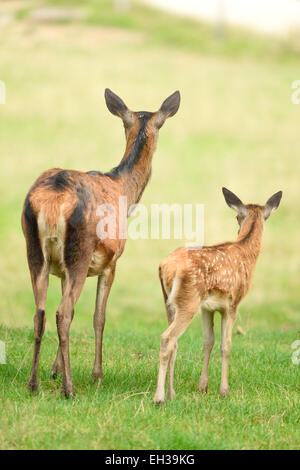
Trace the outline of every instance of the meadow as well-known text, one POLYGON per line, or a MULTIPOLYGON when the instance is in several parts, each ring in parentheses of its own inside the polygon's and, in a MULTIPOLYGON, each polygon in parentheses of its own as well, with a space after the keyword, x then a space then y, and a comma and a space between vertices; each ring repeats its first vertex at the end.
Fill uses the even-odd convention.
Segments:
MULTIPOLYGON (((0 366, 0 449, 295 449, 300 447, 299 398, 299 365, 293 365, 291 344, 300 337, 299 314, 300 237, 299 180, 299 129, 300 107, 291 103, 292 82, 299 78, 299 49, 296 42, 287 43, 238 31, 229 32, 226 38, 217 38, 209 26, 150 10, 138 4, 128 13, 114 13, 109 2, 90 1, 85 20, 69 23, 38 23, 29 19, 31 2, 21 2, 14 21, 0 27, 0 79, 7 84, 6 105, 0 105, 0 340, 6 343, 7 364, 0 366), (222 185, 233 191, 245 202, 263 204, 276 190, 284 191, 281 206, 266 223, 262 252, 258 261, 250 293, 242 304, 234 332, 230 368, 231 395, 225 399, 218 396, 220 376, 220 318, 216 313, 216 343, 211 358, 209 390, 205 397, 196 391, 202 360, 202 328, 200 315, 196 317, 180 341, 175 371, 176 400, 156 408, 152 402, 157 377, 160 337, 167 325, 158 275, 159 260, 184 242, 177 240, 128 240, 125 251, 117 265, 117 274, 108 303, 104 343, 104 381, 95 385, 91 379, 94 350, 93 315, 97 278, 87 280, 76 308, 71 330, 71 367, 76 396, 73 401, 60 397, 61 379, 51 380, 50 373, 57 346, 55 312, 60 300, 60 281, 52 276, 47 301, 47 323, 41 349, 39 395, 31 396, 26 388, 32 360, 34 304, 20 220, 24 198, 33 181, 45 169, 55 167, 106 171, 116 165, 123 155, 125 142, 122 122, 108 112, 103 98, 105 86, 111 88, 134 110, 156 110, 167 96, 177 89, 181 91, 182 103, 177 115, 166 122, 160 133, 158 147, 153 160, 153 175, 141 201, 149 207, 153 203, 203 203, 205 207, 205 245, 233 239, 238 235, 235 215, 226 205, 221 192, 222 185), (241 326, 246 336, 236 334, 237 326, 241 326)), ((60 2, 77 6, 79 2, 60 2)))

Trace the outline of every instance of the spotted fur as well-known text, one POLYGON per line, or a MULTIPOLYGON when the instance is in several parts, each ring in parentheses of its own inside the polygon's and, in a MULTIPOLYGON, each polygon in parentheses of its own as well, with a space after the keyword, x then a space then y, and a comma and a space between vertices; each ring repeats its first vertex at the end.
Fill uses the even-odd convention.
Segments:
POLYGON ((173 385, 173 376, 178 337, 183 334, 192 319, 200 308, 202 312, 204 335, 204 361, 202 373, 199 383, 199 390, 206 392, 208 384, 208 366, 210 353, 214 343, 213 320, 214 312, 219 311, 222 316, 222 338, 221 343, 222 365, 222 372, 220 394, 225 395, 229 394, 228 375, 229 359, 231 344, 232 328, 237 315, 238 306, 249 290, 256 261, 260 252, 264 222, 269 213, 278 207, 282 193, 278 192, 268 200, 265 206, 249 204, 245 206, 233 193, 223 188, 223 192, 228 205, 237 210, 240 228, 237 240, 199 249, 189 248, 179 248, 164 259, 161 263, 159 269, 159 274, 165 302, 169 327, 162 336, 160 359, 160 365, 157 388, 154 399, 155 403, 162 403, 164 399, 164 385, 167 368, 169 366, 168 395, 171 398, 175 396, 173 385))

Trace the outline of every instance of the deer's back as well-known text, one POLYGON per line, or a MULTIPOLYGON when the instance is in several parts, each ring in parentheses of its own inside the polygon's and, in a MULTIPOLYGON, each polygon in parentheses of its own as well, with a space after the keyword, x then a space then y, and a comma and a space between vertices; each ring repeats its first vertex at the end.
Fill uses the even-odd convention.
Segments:
POLYGON ((44 172, 36 181, 31 188, 25 200, 22 218, 22 225, 25 236, 32 233, 32 227, 36 225, 39 240, 44 257, 49 263, 51 273, 62 277, 66 267, 71 267, 80 257, 86 255, 91 257, 91 264, 88 275, 99 275, 110 260, 120 248, 120 243, 116 240, 107 241, 99 240, 96 229, 99 218, 96 213, 99 204, 116 204, 118 191, 108 190, 108 177, 100 174, 92 175, 73 170, 64 170, 55 168, 44 172))

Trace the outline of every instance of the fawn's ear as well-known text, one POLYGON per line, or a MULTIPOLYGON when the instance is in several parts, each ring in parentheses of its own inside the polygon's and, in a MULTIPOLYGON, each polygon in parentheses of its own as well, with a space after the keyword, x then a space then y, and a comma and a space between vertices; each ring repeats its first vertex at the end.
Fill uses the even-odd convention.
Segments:
POLYGON ((228 206, 240 214, 240 215, 245 216, 249 213, 248 212, 246 208, 242 202, 234 193, 223 187, 222 190, 225 200, 228 206))
POLYGON ((280 203, 282 196, 282 191, 279 191, 269 198, 266 204, 265 203, 264 214, 264 218, 265 220, 269 217, 271 213, 277 209, 280 203))
POLYGON ((174 116, 177 112, 179 108, 180 102, 180 95, 179 91, 176 91, 166 99, 162 104, 159 110, 156 114, 155 119, 155 124, 158 128, 162 127, 162 126, 167 118, 170 117, 174 116))
POLYGON ((115 115, 120 117, 123 121, 125 126, 129 127, 134 123, 132 113, 127 107, 123 100, 110 90, 111 89, 106 88, 105 91, 105 99, 107 107, 111 113, 115 115))

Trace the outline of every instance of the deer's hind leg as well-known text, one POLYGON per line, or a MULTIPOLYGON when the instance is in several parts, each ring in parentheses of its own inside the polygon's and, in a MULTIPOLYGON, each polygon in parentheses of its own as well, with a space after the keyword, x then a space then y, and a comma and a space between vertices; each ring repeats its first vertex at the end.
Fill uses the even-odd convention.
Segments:
MULTIPOLYGON (((167 399, 171 400, 175 398, 174 381, 174 371, 175 367, 176 355, 178 347, 178 343, 177 340, 174 344, 174 345, 173 349, 170 355, 168 366, 168 376, 167 395, 167 399)), ((174 320, 176 311, 175 307, 172 305, 166 304, 166 307, 169 325, 171 325, 174 320)))
POLYGON ((31 374, 30 379, 28 383, 28 387, 31 392, 38 392, 38 369, 40 350, 41 343, 45 327, 46 317, 45 312, 45 308, 49 277, 49 269, 45 261, 38 276, 34 273, 34 268, 29 261, 29 263, 36 306, 36 311, 34 317, 34 350, 31 374))
POLYGON ((179 284, 173 296, 171 292, 169 299, 169 303, 176 308, 175 318, 166 331, 162 334, 160 353, 160 364, 158 377, 157 388, 154 397, 154 404, 160 404, 164 402, 165 394, 165 381, 168 364, 170 367, 170 371, 172 375, 170 379, 172 385, 174 367, 175 363, 177 339, 184 333, 192 319, 199 309, 199 299, 190 292, 186 292, 181 280, 181 287, 179 284))
POLYGON ((69 333, 70 327, 73 317, 74 307, 80 295, 87 275, 89 263, 89 257, 85 257, 85 262, 80 266, 68 271, 64 288, 64 293, 56 314, 56 321, 59 340, 59 345, 61 357, 61 362, 63 379, 62 388, 62 394, 68 397, 75 397, 73 386, 70 369, 69 338, 69 333))
POLYGON ((46 316, 45 315, 45 307, 47 294, 49 275, 49 267, 43 253, 39 236, 37 221, 30 201, 30 197, 27 195, 24 208, 24 213, 22 217, 22 227, 26 239, 27 257, 31 278, 36 307, 36 311, 34 317, 34 350, 31 374, 28 384, 29 391, 36 392, 38 389, 38 366, 41 342, 45 327, 46 316))
MULTIPOLYGON (((171 399, 175 398, 175 393, 173 384, 174 376, 174 370, 178 345, 177 340, 174 347, 174 348, 170 356, 168 367, 168 376, 167 399, 171 399)), ((169 327, 174 320, 176 310, 174 305, 168 302, 168 297, 160 271, 160 278, 161 284, 165 305, 167 317, 169 327)))
POLYGON ((102 379, 102 351, 103 333, 105 324, 106 312, 106 305, 107 301, 114 279, 116 266, 113 264, 104 271, 102 275, 98 277, 97 292, 95 309, 94 316, 94 322, 93 320, 95 335, 95 358, 92 376, 94 380, 102 379))
MULTIPOLYGON (((59 373, 62 373, 62 359, 61 352, 59 344, 58 346, 57 355, 51 370, 51 376, 53 379, 57 379, 56 378, 59 373)), ((64 292, 65 280, 62 280, 61 282, 62 294, 63 296, 64 292)), ((74 314, 74 308, 72 311, 71 321, 73 320, 74 314)))

